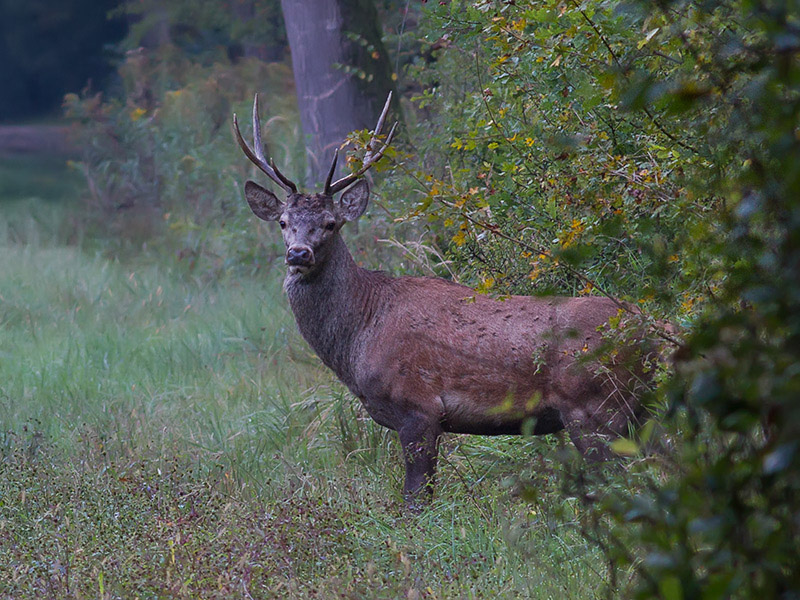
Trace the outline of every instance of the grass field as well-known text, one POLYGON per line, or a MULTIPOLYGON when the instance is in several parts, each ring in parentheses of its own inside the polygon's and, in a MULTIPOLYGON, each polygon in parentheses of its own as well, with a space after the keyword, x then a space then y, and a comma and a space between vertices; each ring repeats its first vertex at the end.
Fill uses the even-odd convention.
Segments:
POLYGON ((444 443, 439 485, 433 506, 418 518, 404 513, 399 492, 403 475, 395 435, 373 424, 300 339, 280 288, 281 268, 262 270, 257 279, 240 275, 206 278, 190 274, 173 258, 146 251, 115 258, 98 238, 88 239, 78 225, 80 185, 66 171, 54 181, 39 181, 40 165, 33 159, 0 169, 0 598, 591 598, 601 593, 604 564, 574 527, 577 502, 560 494, 548 447, 560 441, 450 436, 444 443), (519 474, 541 489, 537 502, 523 502, 515 492, 519 474))

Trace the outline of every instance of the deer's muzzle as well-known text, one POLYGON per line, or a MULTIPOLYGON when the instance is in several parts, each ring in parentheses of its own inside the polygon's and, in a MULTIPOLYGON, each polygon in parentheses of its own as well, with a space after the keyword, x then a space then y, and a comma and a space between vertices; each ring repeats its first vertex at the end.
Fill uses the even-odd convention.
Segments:
POLYGON ((314 254, 310 248, 301 246, 293 246, 288 248, 285 261, 288 266, 310 267, 314 265, 314 254))

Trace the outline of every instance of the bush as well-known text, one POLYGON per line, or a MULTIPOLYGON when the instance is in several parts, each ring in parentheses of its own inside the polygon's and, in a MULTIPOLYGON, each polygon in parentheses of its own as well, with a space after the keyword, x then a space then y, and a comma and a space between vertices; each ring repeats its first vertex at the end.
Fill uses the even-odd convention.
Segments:
MULTIPOLYGON (((395 185, 412 189, 418 198, 410 219, 429 224, 436 240, 446 247, 455 275, 497 293, 606 293, 638 303, 644 311, 688 327, 688 337, 675 358, 676 370, 660 393, 669 403, 663 427, 674 448, 656 461, 633 461, 622 478, 596 480, 582 468, 565 468, 565 492, 586 500, 581 529, 609 558, 609 596, 624 588, 634 596, 663 598, 796 597, 800 589, 795 541, 798 534, 798 417, 800 313, 797 271, 800 266, 800 137, 796 136, 800 103, 796 3, 741 2, 727 3, 494 2, 483 1, 439 3, 428 11, 427 41, 437 48, 435 64, 415 67, 424 90, 416 99, 427 136, 418 135, 419 157, 400 160, 395 185), (624 572, 635 574, 628 590, 624 572)), ((634 441, 619 446, 626 453, 639 453, 634 441)))
POLYGON ((238 264, 254 265, 264 252, 255 236, 258 229, 249 225, 249 211, 240 199, 242 181, 253 172, 232 137, 230 122, 233 111, 245 116, 243 126, 247 130, 254 89, 262 90, 262 118, 273 156, 292 177, 302 180, 304 162, 290 71, 286 65, 244 58, 232 63, 222 55, 207 63, 197 62, 170 45, 156 50, 131 50, 119 68, 123 88, 120 97, 105 98, 102 94, 68 95, 65 100, 66 115, 80 121, 82 158, 73 165, 85 175, 91 192, 88 201, 91 218, 104 229, 136 243, 164 243, 195 266, 199 259, 207 269, 229 268, 238 264))
POLYGON ((656 307, 660 314, 673 314, 676 294, 689 306, 702 296, 694 277, 683 277, 688 233, 715 206, 713 197, 691 193, 685 186, 684 170, 704 159, 690 148, 695 141, 678 139, 680 128, 668 131, 660 114, 642 115, 623 111, 624 99, 615 88, 618 64, 646 62, 651 57, 646 47, 637 48, 643 19, 635 15, 617 15, 610 4, 595 2, 582 6, 563 6, 557 2, 504 4, 500 11, 487 1, 437 7, 429 17, 427 35, 440 47, 435 65, 419 65, 412 75, 421 78, 425 90, 415 99, 420 110, 428 112, 418 160, 408 160, 403 166, 414 179, 418 200, 411 216, 447 233, 440 234, 463 277, 481 289, 507 293, 591 293, 594 289, 656 307))

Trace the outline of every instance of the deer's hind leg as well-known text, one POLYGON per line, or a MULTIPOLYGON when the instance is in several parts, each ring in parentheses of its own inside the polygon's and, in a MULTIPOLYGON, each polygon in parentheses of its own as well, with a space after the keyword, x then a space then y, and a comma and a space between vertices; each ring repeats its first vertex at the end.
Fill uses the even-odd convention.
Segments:
POLYGON ((636 423, 636 414, 628 408, 629 403, 605 406, 606 402, 598 401, 568 414, 566 428, 573 443, 579 451, 587 460, 601 462, 619 458, 609 447, 610 442, 628 433, 630 425, 636 423))
POLYGON ((572 442, 583 457, 588 460, 594 462, 603 462, 615 458, 608 445, 606 437, 585 424, 578 421, 574 421, 566 425, 566 429, 572 442))

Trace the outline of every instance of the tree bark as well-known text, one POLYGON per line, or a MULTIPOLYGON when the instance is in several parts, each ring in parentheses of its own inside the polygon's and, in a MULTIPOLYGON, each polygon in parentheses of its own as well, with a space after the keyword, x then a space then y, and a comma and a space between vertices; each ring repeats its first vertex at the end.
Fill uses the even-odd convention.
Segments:
POLYGON ((388 94, 394 87, 389 59, 382 42, 377 12, 371 0, 281 0, 287 35, 291 53, 301 119, 306 142, 310 179, 316 186, 323 182, 335 148, 339 146, 351 131, 373 127, 388 94))

